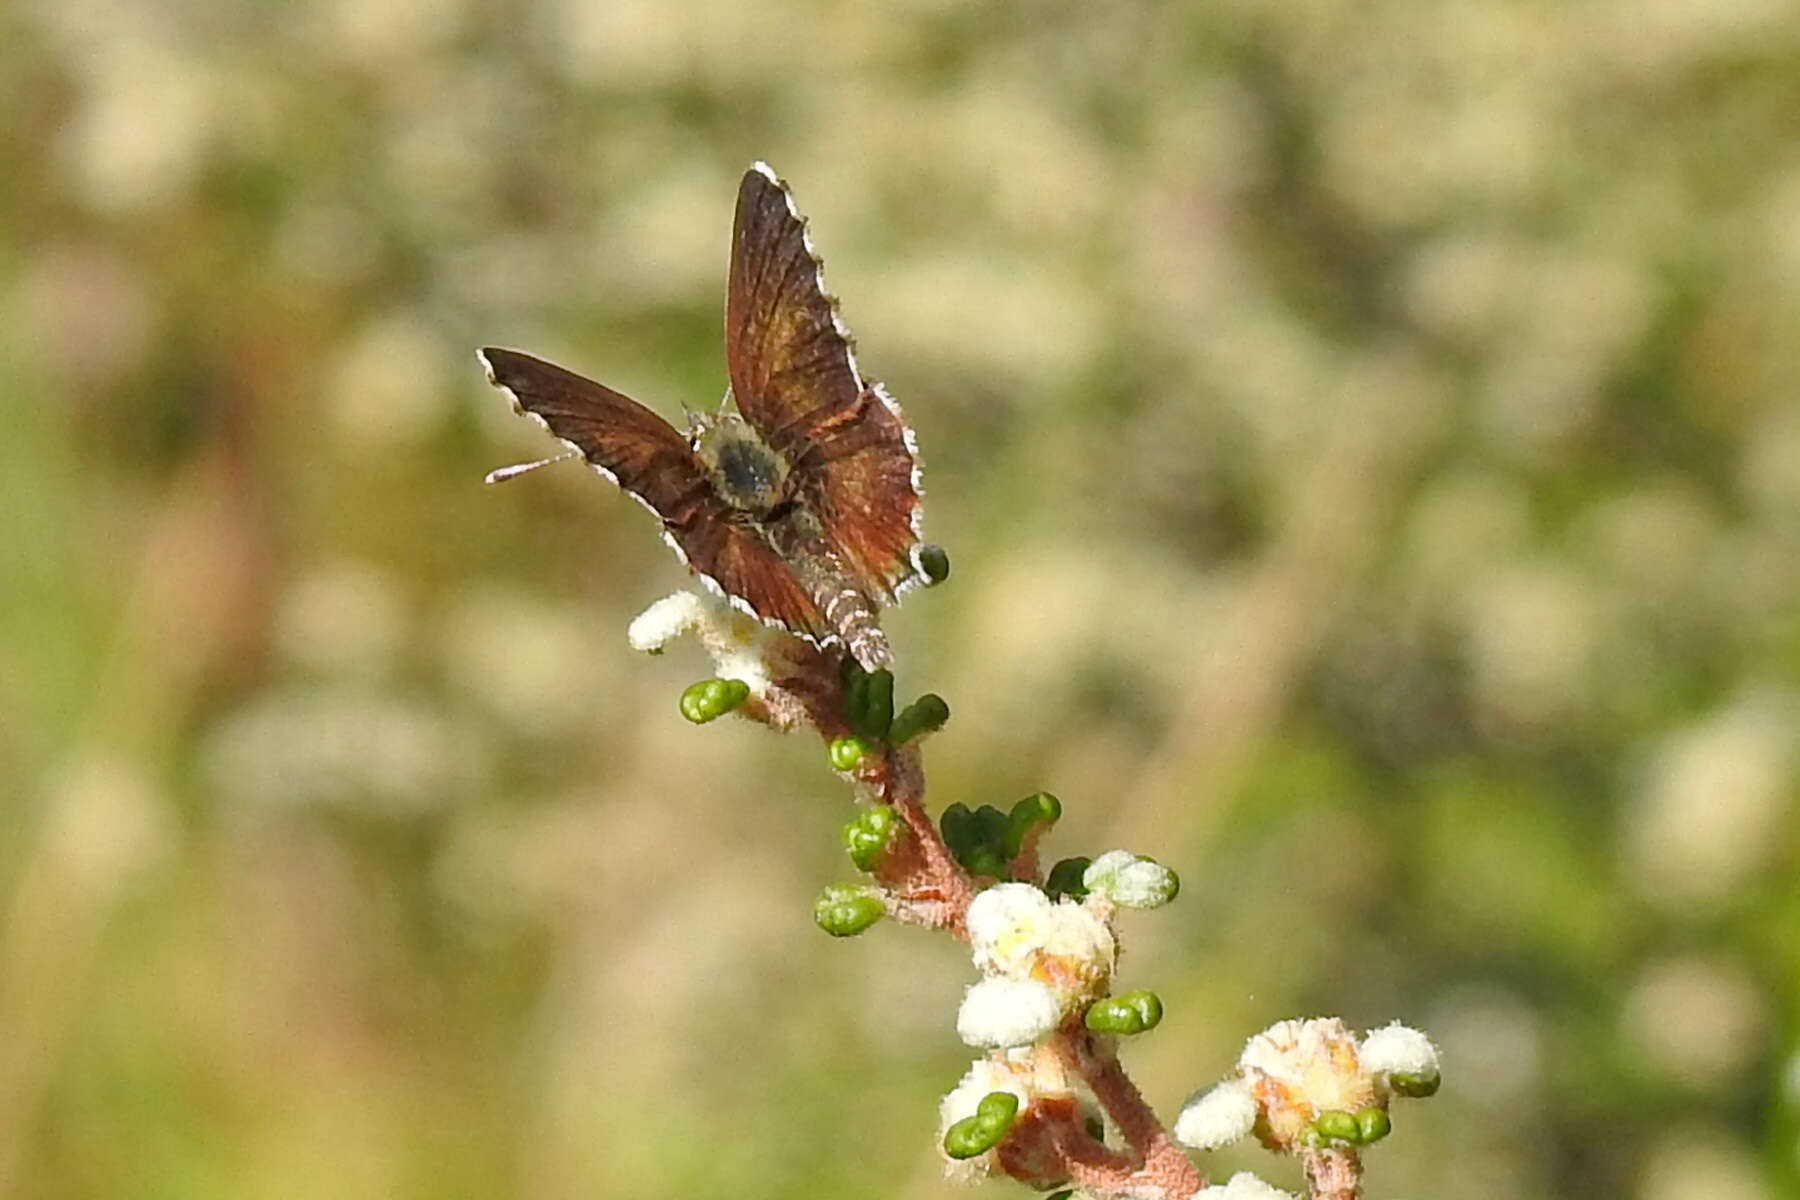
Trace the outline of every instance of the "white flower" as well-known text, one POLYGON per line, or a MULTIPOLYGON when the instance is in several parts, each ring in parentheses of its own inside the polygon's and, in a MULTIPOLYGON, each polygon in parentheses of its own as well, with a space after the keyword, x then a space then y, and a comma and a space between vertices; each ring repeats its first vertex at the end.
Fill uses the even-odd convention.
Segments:
POLYGON ((1391 1075, 1395 1074, 1434 1078, 1440 1074, 1438 1052, 1426 1034, 1396 1022, 1368 1033, 1361 1044, 1360 1056, 1363 1067, 1373 1073, 1391 1075))
POLYGON ((956 1030, 966 1044, 986 1048, 1002 1048, 1031 1045, 1056 1028, 1063 1016, 1063 1002, 1046 984, 1029 979, 988 978, 969 987, 958 1013, 956 1030))
POLYGON ((1333 1017, 1281 1021, 1248 1040, 1239 1060, 1240 1068, 1287 1083, 1305 1085, 1323 1072, 1334 1074, 1356 1071, 1360 1064, 1356 1051, 1356 1042, 1340 1019, 1333 1017))
POLYGON ((1191 1098, 1179 1113, 1172 1130, 1175 1139, 1185 1145, 1199 1149, 1216 1149, 1240 1140, 1252 1130, 1258 1113, 1257 1102, 1248 1084, 1240 1078, 1233 1078, 1191 1098))
POLYGON ((1005 975, 1019 975, 1029 970, 1033 958, 1048 939, 1054 906, 1047 895, 1032 885, 1023 883, 1000 883, 974 897, 966 912, 966 925, 976 965, 986 972, 1005 975))
POLYGON ((1296 1147, 1320 1112, 1329 1111, 1354 1113, 1379 1101, 1375 1080, 1360 1061, 1356 1039, 1337 1017, 1282 1021, 1249 1039, 1239 1061, 1241 1074, 1256 1096, 1263 1120, 1262 1131, 1273 1146, 1296 1147))
POLYGON ((987 975, 1018 979, 1034 979, 1049 985, 1068 1007, 1081 1000, 1093 998, 1103 990, 1116 958, 1116 944, 1106 921, 1074 900, 1053 901, 1031 884, 1003 882, 977 895, 967 911, 966 920, 974 962, 987 975))
POLYGON ((1193 1200, 1295 1200, 1292 1193, 1276 1188, 1248 1172, 1241 1172, 1234 1175, 1225 1183, 1208 1186, 1195 1193, 1193 1200))
POLYGON ((1151 860, 1137 856, 1128 851, 1120 849, 1106 852, 1094 860, 1083 873, 1083 883, 1091 893, 1098 893, 1121 907, 1139 909, 1155 908, 1172 901, 1179 889, 1179 880, 1173 871, 1151 860))

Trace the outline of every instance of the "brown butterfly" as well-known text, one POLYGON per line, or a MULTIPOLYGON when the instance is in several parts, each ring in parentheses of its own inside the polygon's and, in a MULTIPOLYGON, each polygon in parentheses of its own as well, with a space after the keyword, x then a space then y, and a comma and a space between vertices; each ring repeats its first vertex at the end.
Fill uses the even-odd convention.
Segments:
MULTIPOLYGON (((650 509, 662 523, 665 540, 701 579, 739 609, 821 645, 843 644, 866 670, 887 666, 891 656, 877 614, 911 588, 943 579, 949 567, 942 550, 921 541, 919 464, 912 431, 881 384, 863 379, 834 301, 824 290, 821 264, 785 183, 760 161, 744 174, 737 198, 728 280, 725 334, 729 389, 718 412, 692 414, 686 434, 617 391, 530 356, 497 347, 478 351, 490 381, 596 469, 650 509)), ((493 472, 489 479, 507 478, 529 466, 493 472)))

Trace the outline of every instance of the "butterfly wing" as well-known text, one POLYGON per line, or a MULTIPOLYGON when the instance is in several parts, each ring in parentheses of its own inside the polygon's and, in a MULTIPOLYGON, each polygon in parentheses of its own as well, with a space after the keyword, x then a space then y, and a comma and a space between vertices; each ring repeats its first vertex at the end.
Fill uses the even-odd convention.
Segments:
POLYGON ((492 384, 509 394, 517 410, 532 416, 661 520, 666 538, 686 564, 729 599, 758 617, 817 640, 835 632, 782 559, 721 499, 686 439, 657 414, 614 390, 532 356, 498 347, 477 352, 492 384))
POLYGON ((764 440, 788 461, 823 529, 828 546, 862 589, 878 602, 889 603, 919 579, 911 554, 919 539, 920 494, 916 447, 897 405, 878 384, 862 380, 848 334, 823 286, 822 267, 785 185, 765 164, 757 163, 742 179, 735 217, 726 313, 727 366, 738 410, 764 440))

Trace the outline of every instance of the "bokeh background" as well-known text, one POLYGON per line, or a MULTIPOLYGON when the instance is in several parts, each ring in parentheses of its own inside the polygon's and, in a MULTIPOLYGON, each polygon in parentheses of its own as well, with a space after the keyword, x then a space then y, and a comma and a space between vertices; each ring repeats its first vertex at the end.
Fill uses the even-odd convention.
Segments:
MULTIPOLYGON (((1800 19, 1784 0, 1131 4, 680 0, 15 0, 0 16, 0 781, 0 1197, 940 1197, 933 1107, 967 1064, 951 1020, 971 968, 952 942, 895 926, 834 944, 809 921, 817 888, 850 875, 835 840, 850 807, 812 739, 680 720, 675 696, 707 667, 696 648, 635 657, 624 624, 685 577, 636 506, 572 463, 489 489, 483 471, 549 450, 482 382, 470 349, 494 341, 556 358, 674 415, 720 395, 722 278, 736 178, 760 156, 794 182, 868 366, 907 405, 927 457, 928 533, 952 551, 954 579, 893 613, 903 692, 941 691, 956 714, 927 754, 934 802, 1003 803, 1045 787, 1066 801, 1053 855, 1127 846, 1176 866, 1187 886, 1175 908, 1130 918, 1124 983, 1158 989, 1171 1015, 1127 1060, 1164 1113, 1229 1069, 1244 1038, 1280 1017, 1333 1012, 1361 1028, 1403 1017, 1441 1041, 1449 1082, 1370 1155, 1372 1196, 1752 1199, 1796 1194, 1800 824, 1800 19)), ((1210 1162, 1298 1186, 1292 1166, 1246 1150, 1210 1162)))

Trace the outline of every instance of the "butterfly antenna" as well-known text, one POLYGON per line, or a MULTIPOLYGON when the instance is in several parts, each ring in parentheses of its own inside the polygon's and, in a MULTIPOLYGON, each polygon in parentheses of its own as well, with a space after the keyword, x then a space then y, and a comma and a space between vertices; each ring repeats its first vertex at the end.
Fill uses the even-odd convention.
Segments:
POLYGON ((580 451, 571 449, 550 457, 529 463, 517 464, 492 470, 484 478, 484 483, 491 484, 503 482, 544 466, 580 455, 580 451))

